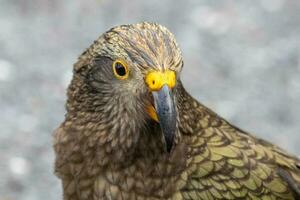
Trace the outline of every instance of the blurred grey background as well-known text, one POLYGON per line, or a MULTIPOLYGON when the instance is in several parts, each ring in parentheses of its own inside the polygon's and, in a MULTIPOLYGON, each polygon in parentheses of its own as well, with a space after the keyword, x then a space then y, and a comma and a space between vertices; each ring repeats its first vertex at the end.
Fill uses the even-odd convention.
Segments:
POLYGON ((185 62, 182 78, 185 86, 196 98, 235 124, 259 137, 265 138, 281 146, 296 155, 300 156, 300 125, 299 121, 300 105, 300 0, 248 0, 240 1, 226 0, 222 1, 212 0, 153 0, 149 1, 127 0, 64 0, 29 0, 25 1, 11 0, 0 0, 0 162, 0 200, 42 200, 61 199, 60 183, 53 173, 52 131, 64 120, 65 91, 71 77, 72 65, 80 54, 103 32, 115 25, 140 22, 145 20, 158 22, 168 27, 175 35, 182 49, 185 62))

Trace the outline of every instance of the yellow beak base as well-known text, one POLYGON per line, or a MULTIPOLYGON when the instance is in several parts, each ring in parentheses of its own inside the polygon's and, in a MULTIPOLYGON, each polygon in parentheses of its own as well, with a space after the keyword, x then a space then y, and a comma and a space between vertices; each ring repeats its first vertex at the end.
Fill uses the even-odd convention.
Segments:
POLYGON ((151 118, 157 122, 159 122, 159 120, 155 109, 152 105, 148 105, 147 108, 147 112, 151 118))
MULTIPOLYGON (((145 81, 148 86, 149 90, 152 92, 162 90, 160 89, 164 86, 162 85, 166 85, 171 89, 175 86, 176 82, 176 76, 174 71, 171 71, 169 70, 164 72, 158 71, 153 71, 147 74, 145 78, 145 81)), ((159 121, 156 110, 155 109, 153 106, 154 105, 148 105, 147 108, 147 112, 151 118, 157 122, 159 122, 159 121)))
POLYGON ((153 71, 147 74, 145 79, 146 83, 151 91, 157 91, 161 89, 163 85, 167 84, 171 90, 175 86, 176 82, 176 76, 174 71, 171 71, 169 70, 164 72, 158 71, 153 71))

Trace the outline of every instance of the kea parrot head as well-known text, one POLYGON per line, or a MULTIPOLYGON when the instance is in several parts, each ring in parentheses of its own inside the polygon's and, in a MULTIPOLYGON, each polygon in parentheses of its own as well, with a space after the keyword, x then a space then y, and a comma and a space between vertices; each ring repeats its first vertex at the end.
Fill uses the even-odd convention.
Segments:
POLYGON ((160 137, 165 150, 171 151, 176 133, 178 117, 176 103, 176 88, 179 81, 179 77, 183 63, 181 53, 173 35, 167 28, 155 23, 145 23, 117 26, 104 33, 81 55, 78 61, 74 66, 74 74, 73 79, 69 87, 67 107, 68 112, 67 116, 75 118, 82 118, 80 123, 89 125, 98 124, 94 131, 101 131, 112 143, 115 142, 121 149, 125 146, 129 146, 137 142, 143 133, 152 132, 148 129, 155 129, 161 132, 160 137))

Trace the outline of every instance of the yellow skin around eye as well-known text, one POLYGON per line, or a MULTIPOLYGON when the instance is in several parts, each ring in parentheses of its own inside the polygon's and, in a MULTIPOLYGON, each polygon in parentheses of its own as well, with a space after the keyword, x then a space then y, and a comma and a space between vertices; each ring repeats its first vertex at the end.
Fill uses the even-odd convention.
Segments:
POLYGON ((112 66, 114 74, 118 79, 123 80, 127 79, 129 74, 129 72, 128 67, 126 62, 118 59, 114 61, 112 66), (125 69, 126 73, 124 76, 120 76, 117 72, 116 69, 115 65, 116 67, 116 63, 117 65, 118 63, 122 65, 125 69))

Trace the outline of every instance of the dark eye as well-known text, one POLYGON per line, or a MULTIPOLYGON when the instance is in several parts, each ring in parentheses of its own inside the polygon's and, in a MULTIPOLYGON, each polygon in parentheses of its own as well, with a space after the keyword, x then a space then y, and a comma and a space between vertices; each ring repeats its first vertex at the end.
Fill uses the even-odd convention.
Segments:
POLYGON ((119 79, 126 79, 128 76, 128 68, 125 62, 124 62, 120 60, 116 60, 113 64, 113 69, 115 76, 119 79))

